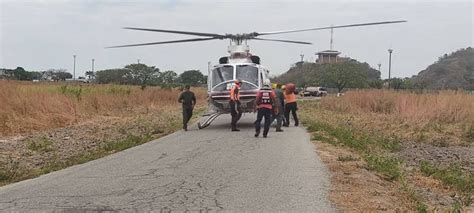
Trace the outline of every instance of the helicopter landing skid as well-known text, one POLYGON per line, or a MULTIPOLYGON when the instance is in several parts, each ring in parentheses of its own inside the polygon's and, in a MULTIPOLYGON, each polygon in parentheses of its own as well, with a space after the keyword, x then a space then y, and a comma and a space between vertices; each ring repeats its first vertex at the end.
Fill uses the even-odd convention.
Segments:
POLYGON ((223 114, 223 113, 218 112, 216 113, 210 114, 208 118, 201 124, 202 123, 198 122, 198 128, 201 129, 208 127, 217 117, 223 114))

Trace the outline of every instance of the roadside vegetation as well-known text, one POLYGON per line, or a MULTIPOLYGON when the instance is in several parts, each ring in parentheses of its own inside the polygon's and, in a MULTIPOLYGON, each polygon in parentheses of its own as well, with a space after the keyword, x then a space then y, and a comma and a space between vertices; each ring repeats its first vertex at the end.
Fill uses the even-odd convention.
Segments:
MULTIPOLYGON (((180 91, 176 88, 164 88, 150 86, 143 89, 141 86, 113 85, 48 83, 38 83, 10 81, 1 81, 0 89, 0 185, 6 184, 26 179, 99 158, 152 140, 171 133, 181 128, 181 108, 177 100, 180 91)), ((205 110, 206 102, 206 91, 201 88, 192 88, 198 99, 198 105, 195 111, 196 117, 205 110)))
POLYGON ((410 209, 420 212, 433 211, 457 211, 463 209, 472 209, 474 194, 474 139, 472 138, 474 121, 474 95, 460 91, 441 91, 430 93, 419 93, 382 90, 361 90, 348 92, 342 97, 328 97, 318 101, 303 100, 300 104, 300 111, 303 122, 311 133, 313 140, 323 142, 332 146, 336 149, 350 150, 349 154, 339 155, 335 160, 345 164, 350 164, 354 161, 361 161, 362 167, 374 172, 384 181, 397 185, 401 200, 407 199, 412 203, 410 209))

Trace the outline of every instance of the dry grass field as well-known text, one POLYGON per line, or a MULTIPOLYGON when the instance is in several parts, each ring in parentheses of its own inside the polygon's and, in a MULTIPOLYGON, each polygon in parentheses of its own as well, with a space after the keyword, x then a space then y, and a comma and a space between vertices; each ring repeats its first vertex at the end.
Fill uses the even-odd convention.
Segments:
MULTIPOLYGON (((0 185, 6 184, 33 177, 70 166, 75 164, 82 163, 152 140, 173 132, 181 128, 181 107, 177 100, 180 91, 176 89, 162 89, 158 87, 148 87, 143 90, 138 86, 54 83, 41 83, 6 81, 0 81, 0 185)), ((198 87, 193 89, 198 99, 197 114, 203 111, 206 107, 206 90, 198 87)))
POLYGON ((398 204, 387 207, 396 207, 400 210, 435 211, 456 211, 461 209, 469 211, 473 210, 474 200, 474 94, 461 91, 443 91, 428 93, 401 92, 385 90, 361 90, 347 92, 343 97, 328 97, 318 101, 303 100, 300 104, 300 114, 305 125, 311 133, 323 160, 337 177, 333 179, 333 190, 330 197, 336 203, 340 204, 342 210, 352 211, 357 209, 367 211, 379 211, 384 205, 375 205, 374 199, 384 203, 381 191, 390 192, 389 198, 393 201, 393 195, 398 196, 398 204), (348 203, 347 197, 339 196, 345 193, 367 198, 354 203, 348 203), (375 173, 378 177, 362 175, 366 169, 375 173), (348 186, 348 182, 361 184, 348 186))
MULTIPOLYGON (((8 136, 61 127, 97 118, 99 116, 119 116, 124 117, 138 113, 145 113, 151 111, 167 111, 176 109, 179 91, 175 89, 171 90, 163 89, 156 87, 149 87, 144 90, 137 86, 79 84, 43 83, 19 82, 11 81, 0 81, 0 136, 8 136)), ((200 100, 204 100, 206 96, 205 91, 201 89, 196 91, 197 95, 200 100)))

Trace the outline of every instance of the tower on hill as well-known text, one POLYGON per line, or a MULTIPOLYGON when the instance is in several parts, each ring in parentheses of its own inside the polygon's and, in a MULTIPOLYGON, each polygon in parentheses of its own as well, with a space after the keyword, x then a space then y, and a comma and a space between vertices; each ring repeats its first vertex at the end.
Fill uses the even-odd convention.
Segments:
POLYGON ((349 60, 349 58, 341 57, 338 56, 342 53, 333 49, 333 28, 330 28, 331 32, 330 45, 330 50, 323 50, 325 51, 317 52, 316 54, 318 57, 315 62, 318 64, 323 64, 334 63, 343 62, 349 60))

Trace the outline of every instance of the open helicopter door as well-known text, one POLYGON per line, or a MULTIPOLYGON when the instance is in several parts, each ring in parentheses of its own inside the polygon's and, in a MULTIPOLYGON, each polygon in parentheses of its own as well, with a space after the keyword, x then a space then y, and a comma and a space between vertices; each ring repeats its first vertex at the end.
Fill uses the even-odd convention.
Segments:
POLYGON ((212 84, 211 67, 211 62, 208 62, 208 68, 207 83, 207 88, 208 86, 207 90, 209 96, 210 93, 212 84))

